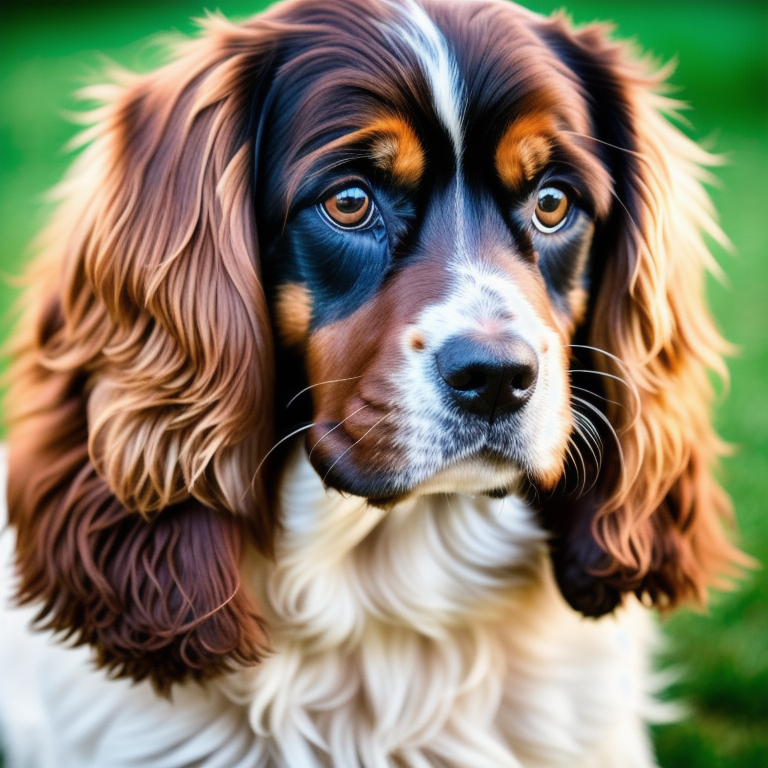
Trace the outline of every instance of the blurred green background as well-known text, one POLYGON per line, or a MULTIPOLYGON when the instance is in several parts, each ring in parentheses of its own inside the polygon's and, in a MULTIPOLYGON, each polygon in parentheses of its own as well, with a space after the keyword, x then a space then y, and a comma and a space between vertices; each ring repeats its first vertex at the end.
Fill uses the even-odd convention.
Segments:
MULTIPOLYGON (((732 386, 718 413, 718 430, 738 450, 724 465, 723 478, 735 501, 743 548, 764 563, 768 563, 768 217, 768 2, 684 0, 574 0, 567 4, 552 0, 529 0, 525 5, 545 14, 564 6, 578 23, 605 19, 616 23, 619 36, 633 39, 662 62, 676 57, 679 65, 671 81, 678 87, 678 96, 691 104, 689 134, 727 156, 728 164, 716 171, 720 183, 711 191, 725 229, 735 246, 735 255, 712 247, 728 278, 727 286, 710 280, 711 305, 726 336, 741 348, 731 363, 732 386)), ((70 94, 80 86, 96 80, 105 58, 143 70, 158 62, 157 48, 146 42, 154 34, 168 30, 193 31, 192 17, 202 15, 204 0, 178 0, 101 3, 3 2, 0 29, 0 273, 6 278, 18 273, 32 238, 47 216, 44 193, 60 178, 71 159, 63 147, 75 131, 65 114, 79 106, 70 94)), ((664 623, 668 644, 659 663, 675 668, 680 675, 670 694, 686 702, 692 715, 682 723, 656 727, 655 738, 661 765, 670 768, 768 768, 768 580, 765 569, 749 574, 736 592, 715 595, 708 614, 680 613, 664 623)), ((234 18, 248 16, 266 5, 263 1, 222 0, 208 6, 234 18)), ((12 280, 1 280, 0 309, 5 317, 13 297, 12 280)), ((0 338, 9 332, 5 319, 0 326, 0 338)))

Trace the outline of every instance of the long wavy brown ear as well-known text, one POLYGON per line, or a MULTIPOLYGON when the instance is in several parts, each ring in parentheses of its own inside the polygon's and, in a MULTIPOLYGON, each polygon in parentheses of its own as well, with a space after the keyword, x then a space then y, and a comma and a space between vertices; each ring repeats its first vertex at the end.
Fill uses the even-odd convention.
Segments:
POLYGON ((711 321, 704 302, 704 273, 718 270, 702 236, 723 240, 703 185, 712 158, 664 118, 679 105, 660 94, 664 73, 651 75, 649 66, 636 62, 624 46, 609 42, 603 28, 592 26, 573 33, 562 19, 556 19, 541 32, 558 56, 575 73, 591 106, 594 150, 612 171, 615 202, 610 219, 598 227, 592 255, 592 296, 587 322, 574 339, 572 380, 582 401, 575 400, 578 420, 592 422, 574 438, 582 476, 581 493, 565 486, 545 503, 544 514, 554 534, 553 555, 559 585, 570 604, 590 616, 612 611, 624 592, 633 591, 645 601, 667 609, 685 600, 705 602, 707 586, 717 586, 747 560, 726 539, 722 525, 732 517, 729 500, 712 475, 723 447, 712 429, 709 412, 713 397, 710 372, 726 376, 722 355, 727 348, 711 321), (585 444, 597 433, 601 447, 585 444))
POLYGON ((249 135, 256 87, 275 34, 256 20, 240 27, 211 17, 201 37, 182 46, 174 63, 146 76, 117 75, 118 85, 89 91, 103 103, 84 139, 86 146, 60 190, 62 203, 44 239, 43 253, 34 270, 15 344, 7 408, 10 450, 9 517, 18 534, 19 601, 42 604, 37 622, 97 648, 100 663, 118 675, 148 678, 165 691, 173 681, 215 675, 231 665, 257 662, 266 641, 257 607, 240 583, 239 562, 247 538, 268 554, 276 524, 254 472, 272 437, 272 334, 259 274, 253 203, 253 146, 249 135))

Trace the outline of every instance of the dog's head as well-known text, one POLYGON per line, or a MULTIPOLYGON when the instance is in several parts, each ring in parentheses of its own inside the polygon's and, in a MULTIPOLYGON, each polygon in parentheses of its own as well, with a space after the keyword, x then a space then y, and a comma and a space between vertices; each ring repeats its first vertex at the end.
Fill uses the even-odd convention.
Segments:
POLYGON ((719 529, 729 505, 710 474, 718 445, 709 425, 710 369, 721 370, 721 344, 702 303, 703 270, 711 263, 701 232, 717 233, 701 182, 707 157, 659 114, 674 105, 656 93, 659 81, 595 26, 574 32, 562 18, 545 19, 505 2, 450 2, 297 0, 237 27, 217 18, 164 69, 91 94, 106 101, 68 182, 19 340, 10 398, 11 514, 18 531, 22 599, 43 601, 41 619, 99 648, 102 663, 137 678, 149 676, 162 687, 189 674, 200 678, 258 658, 264 641, 258 609, 237 578, 243 541, 249 538, 268 555, 277 525, 268 480, 278 474, 276 441, 304 431, 311 463, 328 486, 384 506, 426 493, 529 494, 552 533, 555 568, 565 596, 587 615, 610 611, 627 590, 665 606, 702 594, 714 575, 736 556, 719 529))

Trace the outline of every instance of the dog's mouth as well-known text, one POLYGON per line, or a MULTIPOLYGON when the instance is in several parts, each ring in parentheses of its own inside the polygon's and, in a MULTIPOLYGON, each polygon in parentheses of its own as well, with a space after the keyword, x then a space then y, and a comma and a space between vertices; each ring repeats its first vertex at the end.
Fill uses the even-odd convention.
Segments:
POLYGON ((404 451, 390 450, 357 451, 355 443, 346 436, 343 430, 335 425, 323 423, 318 426, 324 437, 321 442, 310 432, 307 439, 308 456, 315 470, 325 486, 343 493, 364 498, 372 505, 386 508, 408 498, 436 494, 457 493, 469 495, 483 495, 499 498, 519 492, 527 473, 520 459, 494 446, 483 445, 457 452, 455 456, 423 466, 414 466, 405 461, 404 451))

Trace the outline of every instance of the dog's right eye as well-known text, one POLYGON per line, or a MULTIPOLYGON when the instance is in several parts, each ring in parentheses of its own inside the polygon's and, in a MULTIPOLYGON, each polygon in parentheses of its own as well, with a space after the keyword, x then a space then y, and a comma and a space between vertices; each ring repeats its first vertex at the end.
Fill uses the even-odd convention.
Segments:
POLYGON ((325 200, 321 205, 324 212, 337 226, 347 229, 359 229, 369 224, 373 211, 373 205, 369 194, 359 187, 354 186, 341 190, 325 200))
POLYGON ((537 205, 532 217, 533 223, 539 231, 545 234, 551 234, 561 229, 565 224, 570 208, 570 200, 565 191, 555 186, 548 186, 538 191, 537 205))

